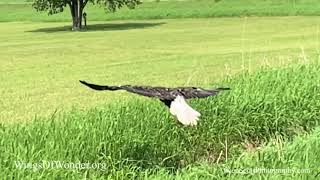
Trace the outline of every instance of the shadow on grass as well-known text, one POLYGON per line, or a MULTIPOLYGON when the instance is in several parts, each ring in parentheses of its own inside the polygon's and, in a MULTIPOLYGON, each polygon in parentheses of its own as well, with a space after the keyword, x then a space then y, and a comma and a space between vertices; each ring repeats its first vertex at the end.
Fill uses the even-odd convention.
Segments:
MULTIPOLYGON (((100 31, 105 31, 124 30, 137 29, 148 28, 161 25, 166 23, 108 23, 104 24, 96 24, 88 25, 81 30, 81 32, 100 31)), ((65 32, 72 31, 71 28, 70 24, 69 26, 52 27, 46 28, 42 28, 34 30, 28 31, 29 32, 42 32, 46 33, 65 32)))

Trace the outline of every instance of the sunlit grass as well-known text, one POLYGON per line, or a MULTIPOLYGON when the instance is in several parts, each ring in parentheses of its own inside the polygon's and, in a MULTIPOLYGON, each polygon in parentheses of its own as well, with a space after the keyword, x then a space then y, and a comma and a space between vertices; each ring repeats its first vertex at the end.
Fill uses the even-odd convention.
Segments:
MULTIPOLYGON (((161 170, 150 176, 148 176, 148 179, 177 179, 181 180, 186 179, 211 179, 215 178, 220 179, 295 179, 299 180, 304 179, 318 179, 320 175, 319 163, 320 159, 318 151, 320 147, 319 141, 320 135, 320 129, 317 128, 309 134, 304 134, 297 137, 291 141, 280 136, 279 136, 262 148, 257 149, 253 152, 244 152, 238 159, 222 164, 210 163, 208 164, 204 163, 200 165, 195 165, 185 168, 174 175, 171 174, 164 170, 161 170)), ((146 171, 139 176, 142 177, 151 172, 146 171)))
MULTIPOLYGON (((311 15, 315 16, 320 15, 319 9, 320 5, 317 0, 189 0, 183 1, 167 0, 158 2, 150 0, 138 6, 134 10, 130 10, 126 7, 121 9, 115 13, 106 12, 103 7, 88 5, 85 9, 89 23, 93 21, 118 20, 129 19, 157 19, 180 18, 228 17, 259 16, 288 16, 311 15)), ((2 4, 0 0, 0 21, 65 21, 71 21, 69 9, 68 6, 63 13, 52 16, 48 16, 46 12, 37 12, 32 8, 31 4, 23 4, 23 1, 16 0, 7 5, 8 0, 3 0, 2 4)))
MULTIPOLYGON (((158 102, 140 98, 123 101, 117 100, 112 104, 82 112, 76 109, 67 113, 57 114, 47 119, 35 119, 35 121, 23 125, 1 126, 0 131, 0 152, 2 169, 1 173, 9 177, 58 177, 69 178, 94 177, 117 178, 120 173, 120 178, 130 178, 145 174, 149 176, 157 174, 159 170, 172 174, 189 165, 212 163, 213 164, 234 161, 240 156, 246 147, 243 143, 250 143, 258 147, 278 137, 290 140, 295 135, 308 132, 320 123, 319 85, 320 80, 319 65, 313 63, 304 65, 290 65, 286 68, 274 69, 263 69, 253 74, 239 73, 238 76, 221 82, 226 86, 231 87, 232 91, 223 93, 216 97, 190 101, 191 105, 202 113, 201 120, 198 127, 182 127, 177 124, 164 106, 158 102), (17 160, 36 163, 43 160, 50 161, 106 163, 105 171, 94 169, 75 170, 59 169, 19 170, 13 163, 17 160), (12 171, 12 167, 18 170, 12 171)), ((278 167, 272 164, 276 159, 264 158, 260 161, 267 161, 265 167, 278 167)), ((308 161, 304 159, 304 164, 297 164, 297 168, 308 168, 308 161)), ((225 176, 225 173, 214 173, 213 177, 225 176)), ((191 172, 188 176, 192 176, 191 172)))
POLYGON ((320 82, 319 65, 319 17, 276 17, 222 18, 202 19, 198 17, 309 15, 319 15, 319 2, 314 0, 272 0, 264 1, 248 0, 198 1, 145 3, 132 12, 125 8, 114 14, 105 14, 102 8, 88 7, 89 26, 82 32, 71 33, 69 11, 53 16, 37 13, 21 0, 0 0, 0 104, 0 177, 20 179, 85 179, 126 179, 130 178, 149 179, 292 179, 314 179, 319 173, 319 127, 312 131, 320 122, 319 86, 320 82), (191 100, 190 104, 202 114, 199 126, 193 128, 179 126, 165 106, 158 101, 121 92, 96 92, 80 85, 79 79, 101 84, 132 84, 160 86, 200 86, 205 87, 220 86, 231 87, 231 91, 207 99, 191 100), (21 170, 14 165, 17 160, 34 163, 47 161, 106 163, 106 170, 34 169, 21 170), (301 174, 229 174, 226 169, 258 168, 286 168, 309 169, 311 173, 301 174), (163 19, 159 20, 103 21, 115 19, 163 19), (164 18, 199 18, 169 20, 164 18), (2 21, 25 21, 21 22, 6 22, 2 21))
POLYGON ((173 86, 190 85, 207 87, 212 86, 228 73, 234 73, 242 69, 242 65, 252 70, 266 61, 278 64, 301 58, 303 48, 306 58, 317 59, 318 39, 318 28, 317 23, 320 19, 316 17, 283 17, 281 18, 238 18, 169 20, 147 21, 120 21, 109 23, 95 22, 100 25, 89 27, 89 31, 76 33, 68 31, 69 27, 62 28, 66 23, 1 23, 0 30, 0 59, 1 71, 0 75, 1 85, 0 116, 2 122, 27 121, 35 116, 47 115, 57 110, 69 109, 73 106, 78 107, 88 107, 109 102, 115 98, 134 97, 125 93, 99 93, 89 90, 78 83, 79 79, 105 84, 136 84, 173 86))

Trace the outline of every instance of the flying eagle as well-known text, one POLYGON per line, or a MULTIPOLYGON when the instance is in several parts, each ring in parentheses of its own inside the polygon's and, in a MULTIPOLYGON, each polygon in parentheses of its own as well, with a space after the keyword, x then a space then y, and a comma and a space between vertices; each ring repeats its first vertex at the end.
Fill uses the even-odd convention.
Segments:
POLYGON ((112 91, 121 90, 125 90, 132 93, 138 94, 144 96, 157 98, 170 108, 170 113, 177 117, 178 121, 185 125, 197 125, 197 121, 199 120, 200 113, 193 109, 186 103, 185 99, 200 98, 205 98, 211 96, 217 95, 221 91, 226 90, 230 90, 230 88, 219 88, 208 90, 200 88, 194 87, 184 87, 170 88, 162 87, 140 86, 135 86, 127 85, 117 86, 97 85, 85 82, 80 80, 81 83, 95 90, 100 90, 98 91, 107 90, 112 91))

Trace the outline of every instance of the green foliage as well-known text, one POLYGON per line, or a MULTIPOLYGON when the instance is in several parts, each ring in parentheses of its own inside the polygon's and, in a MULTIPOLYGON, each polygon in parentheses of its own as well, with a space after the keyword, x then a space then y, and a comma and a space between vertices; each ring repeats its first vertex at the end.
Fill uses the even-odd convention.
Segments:
MULTIPOLYGON (((67 5, 67 0, 35 0, 32 6, 38 11, 48 11, 49 16, 50 15, 55 14, 61 12, 63 12, 64 9, 67 5)), ((72 0, 69 0, 70 1, 72 0)))
MULTIPOLYGON (((48 11, 49 16, 50 15, 58 13, 63 12, 67 5, 73 2, 77 3, 78 0, 34 0, 33 3, 33 7, 38 11, 48 11)), ((106 9, 112 12, 116 11, 118 9, 123 8, 121 7, 126 6, 131 9, 132 9, 137 5, 141 3, 139 0, 80 0, 78 1, 82 4, 82 8, 84 8, 87 4, 88 3, 97 4, 105 6, 105 10, 106 9)))

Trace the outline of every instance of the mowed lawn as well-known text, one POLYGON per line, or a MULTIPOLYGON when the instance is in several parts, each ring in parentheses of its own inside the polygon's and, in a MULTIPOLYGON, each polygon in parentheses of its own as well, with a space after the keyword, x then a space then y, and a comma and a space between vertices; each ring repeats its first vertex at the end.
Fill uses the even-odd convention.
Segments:
POLYGON ((300 59, 316 58, 319 47, 319 27, 320 17, 252 17, 246 18, 190 19, 96 22, 91 22, 86 32, 71 32, 68 22, 51 23, 19 22, 0 23, 0 94, 0 122, 15 122, 28 121, 37 116, 46 116, 52 114, 55 110, 62 111, 73 108, 86 108, 110 102, 116 98, 129 99, 134 96, 125 93, 103 92, 94 92, 81 85, 78 80, 85 80, 96 83, 117 85, 122 84, 177 86, 187 85, 208 87, 217 86, 221 79, 244 68, 252 70, 265 63, 280 64, 300 59))

